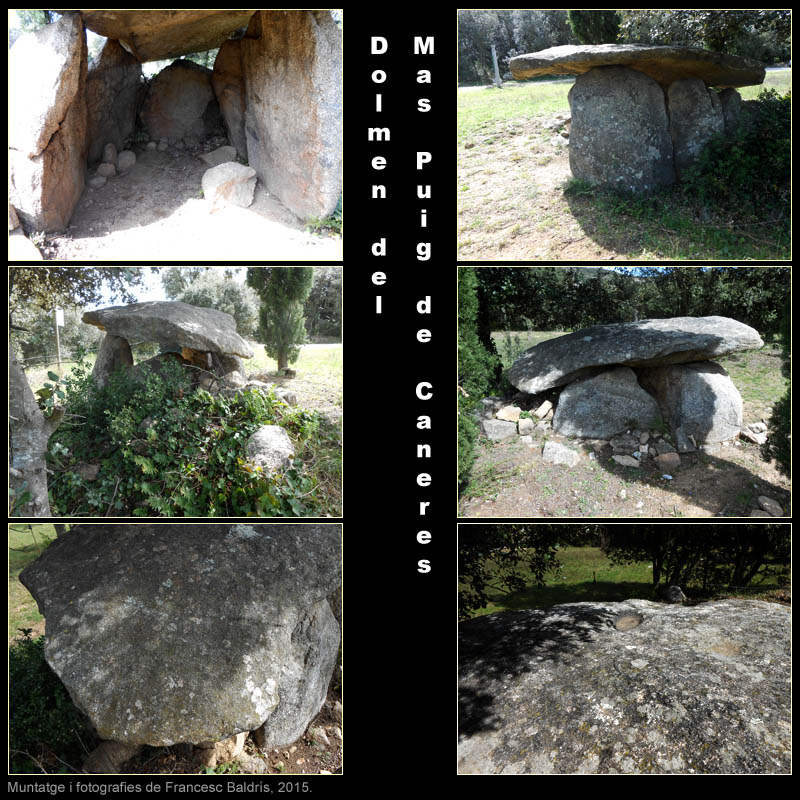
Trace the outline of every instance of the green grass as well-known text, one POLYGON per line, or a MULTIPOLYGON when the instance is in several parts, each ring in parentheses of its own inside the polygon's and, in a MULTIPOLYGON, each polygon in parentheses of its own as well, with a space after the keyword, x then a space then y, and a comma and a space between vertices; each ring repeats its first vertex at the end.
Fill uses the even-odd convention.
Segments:
POLYGON ((21 635, 19 628, 32 628, 44 619, 39 613, 35 600, 19 581, 19 575, 22 570, 36 559, 55 538, 55 531, 52 524, 31 524, 15 523, 8 526, 9 541, 8 548, 9 573, 8 584, 8 636, 9 642, 21 635))
MULTIPOLYGON (((652 564, 648 562, 637 562, 626 564, 612 564, 599 547, 564 547, 559 550, 560 571, 547 573, 544 587, 531 586, 519 592, 508 594, 497 592, 488 594, 490 601, 488 605, 474 612, 473 617, 502 611, 535 608, 544 608, 563 603, 596 601, 608 602, 635 598, 653 600, 655 592, 652 582, 652 564)), ((774 575, 759 583, 757 577, 751 590, 745 590, 740 593, 726 592, 725 596, 751 597, 766 594, 780 586, 774 575)), ((530 577, 523 569, 523 576, 530 577)))
MULTIPOLYGON (((528 117, 559 112, 569 112, 568 94, 575 80, 566 77, 550 81, 506 84, 502 89, 489 88, 458 92, 457 109, 459 142, 470 135, 480 132, 486 123, 498 121, 520 121, 528 117)), ((738 90, 743 100, 755 99, 763 88, 773 88, 781 94, 791 89, 791 69, 768 71, 762 85, 742 87, 738 90)))

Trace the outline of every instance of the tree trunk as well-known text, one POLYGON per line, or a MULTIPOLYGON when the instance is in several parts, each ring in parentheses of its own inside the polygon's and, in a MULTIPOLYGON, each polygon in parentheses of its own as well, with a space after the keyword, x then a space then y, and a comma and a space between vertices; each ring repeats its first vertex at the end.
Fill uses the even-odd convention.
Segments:
POLYGON ((26 490, 31 494, 28 502, 14 508, 15 515, 23 516, 46 517, 51 515, 48 495, 45 456, 49 439, 60 423, 64 414, 64 409, 56 409, 50 418, 45 418, 37 403, 26 377, 9 344, 9 418, 10 440, 10 486, 19 495, 26 490))

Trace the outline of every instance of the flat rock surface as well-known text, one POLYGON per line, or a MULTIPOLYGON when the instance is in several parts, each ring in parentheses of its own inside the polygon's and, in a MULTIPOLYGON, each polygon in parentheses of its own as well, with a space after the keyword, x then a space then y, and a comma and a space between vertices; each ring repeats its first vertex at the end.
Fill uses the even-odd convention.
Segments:
POLYGON ((203 52, 220 46, 232 32, 247 25, 254 10, 80 10, 86 28, 108 38, 124 41, 129 51, 141 62, 173 58, 195 52, 203 52))
POLYGON ((764 80, 765 70, 762 64, 751 59, 687 47, 628 44, 602 44, 598 45, 564 45, 513 57, 510 61, 510 69, 515 79, 522 79, 551 74, 581 74, 598 66, 621 65, 640 71, 650 76, 665 88, 677 79, 693 77, 700 78, 708 85, 734 87, 760 84, 764 80))
POLYGON ((717 316, 704 317, 683 317, 594 326, 543 342, 525 351, 517 358, 508 373, 509 381, 520 390, 533 394, 569 383, 583 376, 597 374, 599 367, 612 364, 635 366, 654 366, 707 360, 733 352, 763 347, 763 342, 755 329, 733 319, 717 316))
POLYGON ((270 746, 291 744, 320 710, 335 664, 341 633, 329 601, 341 584, 341 526, 331 524, 229 525, 147 524, 79 524, 53 542, 20 576, 46 618, 45 658, 66 686, 75 704, 90 718, 100 738, 128 744, 170 745, 179 742, 217 741, 262 726, 279 731, 270 746))
POLYGON ((198 307, 177 301, 151 301, 90 311, 83 313, 82 322, 99 327, 106 332, 126 339, 130 342, 154 341, 168 348, 177 346, 205 352, 211 351, 248 358, 254 356, 251 347, 237 334, 233 317, 216 309, 198 307))
POLYGON ((536 773, 680 773, 787 774, 791 771, 790 662, 790 609, 779 604, 737 599, 682 606, 633 599, 622 602, 565 604, 546 609, 496 613, 460 624, 459 654, 460 680, 458 766, 459 773, 507 774, 536 773))

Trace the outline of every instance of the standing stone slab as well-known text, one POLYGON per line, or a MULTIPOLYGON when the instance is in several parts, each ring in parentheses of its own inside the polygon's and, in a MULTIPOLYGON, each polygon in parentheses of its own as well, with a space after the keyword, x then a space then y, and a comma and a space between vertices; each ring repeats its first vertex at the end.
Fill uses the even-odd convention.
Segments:
POLYGON ((690 437, 694 438, 696 445, 726 441, 737 436, 742 426, 742 398, 724 368, 712 361, 642 369, 638 370, 640 381, 657 399, 663 415, 671 428, 678 451, 682 452, 694 450, 695 446, 690 437))
POLYGON ((245 126, 248 161, 269 193, 278 197, 293 213, 302 218, 328 216, 335 210, 341 190, 342 150, 342 49, 341 34, 329 11, 256 11, 251 19, 246 36, 241 40, 246 102, 245 126))
POLYGON ((655 399, 640 386, 634 371, 627 367, 619 367, 604 372, 594 377, 580 379, 566 386, 560 394, 556 411, 553 420, 553 428, 559 435, 606 439, 629 428, 648 429, 659 416, 659 408, 655 399))
POLYGON ((79 14, 65 13, 58 21, 35 32, 20 36, 9 51, 9 181, 9 200, 14 206, 27 231, 59 231, 66 228, 85 186, 87 139, 87 115, 85 89, 88 62, 85 34, 79 14))
POLYGON ((667 89, 667 98, 669 113, 669 131, 673 142, 675 171, 679 179, 683 177, 684 171, 693 164, 708 141, 714 136, 724 133, 724 119, 720 97, 716 92, 708 90, 703 81, 697 78, 686 78, 675 82, 667 89))
POLYGON ((104 147, 111 142, 118 151, 123 149, 124 144, 132 134, 136 123, 136 114, 143 88, 141 64, 115 40, 107 40, 95 65, 89 70, 86 89, 88 122, 87 126, 88 148, 88 161, 94 163, 101 159, 113 163, 117 159, 104 157, 104 147))
POLYGON ((464 774, 788 774, 791 769, 791 608, 757 600, 730 599, 685 606, 636 599, 613 603, 572 603, 544 609, 495 613, 459 624, 459 719, 458 772, 464 774))
POLYGON ((327 599, 341 584, 341 528, 337 525, 162 524, 77 525, 56 540, 39 559, 21 573, 20 580, 33 594, 46 621, 45 656, 76 704, 89 717, 101 738, 126 744, 170 745, 179 742, 214 742, 276 722, 276 747, 291 743, 283 737, 305 728, 321 707, 336 660, 341 631, 327 599))
POLYGON ((523 352, 514 363, 508 373, 509 380, 520 390, 533 394, 569 383, 588 374, 596 374, 602 366, 616 364, 631 366, 654 366, 705 360, 735 352, 763 347, 763 342, 755 329, 733 319, 717 316, 704 317, 683 317, 594 326, 543 342, 523 352))
POLYGON ((663 91, 656 81, 641 72, 621 66, 596 67, 579 76, 568 94, 572 117, 569 151, 570 168, 574 176, 591 184, 634 192, 650 192, 661 186, 674 184, 673 149, 663 91))
MULTIPOLYGON (((220 48, 214 64, 211 80, 228 135, 228 139, 241 157, 247 161, 247 143, 245 131, 245 97, 242 59, 241 40, 228 40, 220 48)), ((224 160, 228 161, 233 160, 235 156, 224 160)))
POLYGON ((106 334, 101 343, 95 362, 92 373, 95 383, 101 388, 105 385, 112 374, 121 369, 128 369, 133 366, 133 359, 129 342, 124 338, 110 334, 106 334))

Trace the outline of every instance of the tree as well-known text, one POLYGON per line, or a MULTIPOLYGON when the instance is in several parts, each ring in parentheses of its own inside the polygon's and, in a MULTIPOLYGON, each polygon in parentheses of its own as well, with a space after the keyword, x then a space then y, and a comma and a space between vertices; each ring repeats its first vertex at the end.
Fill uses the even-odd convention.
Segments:
POLYGON ((615 11, 579 11, 571 10, 566 13, 569 24, 573 32, 582 44, 595 44, 612 43, 617 41, 620 29, 620 15, 615 11))
POLYGON ((488 604, 487 590, 493 589, 507 593, 521 590, 529 581, 542 586, 546 573, 558 569, 557 546, 562 527, 557 525, 525 525, 467 524, 459 527, 459 619, 468 619, 474 611, 488 604), (530 576, 524 577, 523 570, 529 571, 530 576))
POLYGON ((483 396, 491 393, 498 383, 500 370, 500 360, 490 339, 489 347, 479 334, 479 306, 477 273, 483 271, 472 268, 459 268, 458 273, 458 291, 459 295, 458 324, 458 466, 459 485, 466 482, 474 460, 474 442, 477 436, 477 426, 472 416, 473 411, 483 396))
POLYGON ((315 268, 312 288, 305 302, 304 311, 306 322, 306 329, 309 336, 341 337, 342 313, 342 271, 340 267, 315 268))
POLYGON ((251 336, 255 333, 258 323, 259 299, 257 293, 249 286, 235 280, 231 270, 216 267, 206 268, 177 268, 166 269, 160 278, 169 298, 195 306, 215 309, 231 315, 235 321, 237 331, 243 336, 251 336))
POLYGON ((259 295, 261 302, 259 317, 258 340, 264 344, 267 354, 278 361, 278 370, 283 371, 298 358, 301 344, 306 340, 303 305, 311 290, 313 279, 313 267, 254 267, 247 270, 247 282, 259 295))
MULTIPOLYGON (((9 421, 10 437, 9 468, 12 511, 16 514, 30 516, 50 516, 45 459, 49 438, 63 419, 64 409, 54 405, 45 415, 35 398, 9 339, 9 421)), ((128 302, 134 300, 127 288, 141 282, 141 270, 132 268, 98 267, 9 267, 9 326, 14 329, 14 312, 26 304, 34 304, 47 312, 60 305, 88 304, 102 299, 104 285, 113 299, 119 295, 128 302)))

